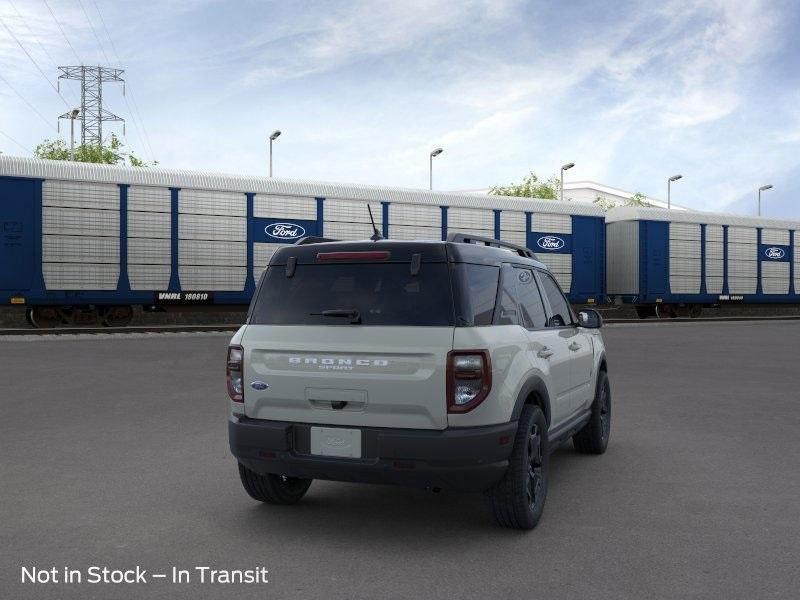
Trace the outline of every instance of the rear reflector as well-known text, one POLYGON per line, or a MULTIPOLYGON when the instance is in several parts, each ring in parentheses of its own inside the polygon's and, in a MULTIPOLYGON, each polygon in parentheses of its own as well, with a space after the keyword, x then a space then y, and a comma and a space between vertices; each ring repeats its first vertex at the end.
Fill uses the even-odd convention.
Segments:
POLYGON ((317 261, 329 261, 352 260, 388 260, 390 257, 390 251, 375 251, 349 252, 343 251, 341 252, 333 252, 317 253, 317 261))

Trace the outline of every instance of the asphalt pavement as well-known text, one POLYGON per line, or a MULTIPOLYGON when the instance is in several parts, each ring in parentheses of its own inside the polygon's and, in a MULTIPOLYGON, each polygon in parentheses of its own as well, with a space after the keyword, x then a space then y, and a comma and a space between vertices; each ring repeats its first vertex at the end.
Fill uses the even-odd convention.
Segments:
POLYGON ((226 335, 194 334, 3 339, 0 348, 0 599, 189 598, 475 598, 744 599, 800 598, 800 322, 616 325, 605 329, 614 405, 611 444, 605 456, 587 458, 566 447, 554 453, 546 512, 537 529, 524 533, 493 527, 479 495, 437 494, 399 487, 315 482, 303 502, 293 507, 262 506, 244 494, 227 444, 224 374, 226 335), (87 583, 89 567, 144 570, 169 576, 136 584, 87 583), (199 566, 218 570, 267 568, 269 583, 199 583, 199 566), (23 569, 78 569, 83 583, 20 583, 23 569), (191 572, 191 583, 171 583, 172 566, 191 572))

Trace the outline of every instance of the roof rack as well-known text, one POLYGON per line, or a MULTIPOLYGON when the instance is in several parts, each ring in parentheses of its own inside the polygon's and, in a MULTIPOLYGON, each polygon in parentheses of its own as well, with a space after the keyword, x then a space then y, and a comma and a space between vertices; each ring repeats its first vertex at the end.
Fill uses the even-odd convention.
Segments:
POLYGON ((308 236, 298 239, 293 245, 302 245, 320 243, 341 241, 335 239, 318 236, 308 236))
POLYGON ((447 237, 447 242, 458 243, 465 243, 489 246, 512 251, 524 257, 536 260, 536 255, 528 248, 511 243, 491 238, 462 233, 450 233, 447 237))

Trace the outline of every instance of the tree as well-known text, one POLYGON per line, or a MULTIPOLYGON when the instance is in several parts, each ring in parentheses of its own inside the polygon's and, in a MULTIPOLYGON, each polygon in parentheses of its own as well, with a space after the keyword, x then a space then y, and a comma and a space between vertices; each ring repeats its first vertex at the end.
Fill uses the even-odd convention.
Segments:
POLYGON ((546 199, 558 199, 560 190, 560 180, 554 175, 545 181, 540 180, 534 172, 530 172, 519 184, 512 184, 508 186, 494 186, 489 190, 489 194, 509 196, 524 197, 546 199))
MULTIPOLYGON (((635 192, 630 198, 625 201, 623 205, 628 206, 649 207, 653 205, 647 201, 646 196, 640 192, 635 192)), ((607 211, 619 205, 612 199, 602 195, 597 195, 593 203, 599 206, 603 211, 607 211)))
MULTIPOLYGON (((74 161, 81 162, 122 165, 129 164, 130 166, 143 167, 158 165, 158 161, 148 163, 136 156, 131 152, 123 150, 124 144, 112 133, 109 144, 105 146, 83 145, 75 146, 74 161)), ((38 144, 34 151, 35 156, 42 159, 59 160, 69 160, 70 151, 66 142, 61 139, 53 140, 45 139, 42 143, 38 144)))

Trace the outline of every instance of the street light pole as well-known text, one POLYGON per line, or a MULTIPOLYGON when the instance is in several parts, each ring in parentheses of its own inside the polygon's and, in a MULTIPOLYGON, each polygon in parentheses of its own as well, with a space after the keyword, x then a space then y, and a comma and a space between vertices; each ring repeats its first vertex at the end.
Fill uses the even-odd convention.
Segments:
POLYGON ((682 178, 682 175, 678 174, 668 178, 668 194, 667 198, 668 202, 668 210, 671 209, 671 183, 678 180, 682 178))
POLYGON ((69 114, 71 126, 70 154, 70 161, 74 161, 74 122, 80 111, 78 108, 72 110, 69 114))
POLYGON ((766 184, 768 185, 761 186, 758 190, 758 216, 761 216, 761 195, 762 191, 765 191, 773 188, 773 184, 766 184))
POLYGON ((432 190, 432 166, 433 158, 439 155, 443 152, 443 148, 437 148, 430 152, 429 159, 429 190, 432 190))
POLYGON ((269 136, 269 177, 271 178, 273 175, 273 143, 281 134, 281 130, 276 130, 269 136))
POLYGON ((563 201, 564 171, 568 170, 575 166, 574 161, 569 163, 565 164, 561 167, 560 174, 560 200, 563 201))

